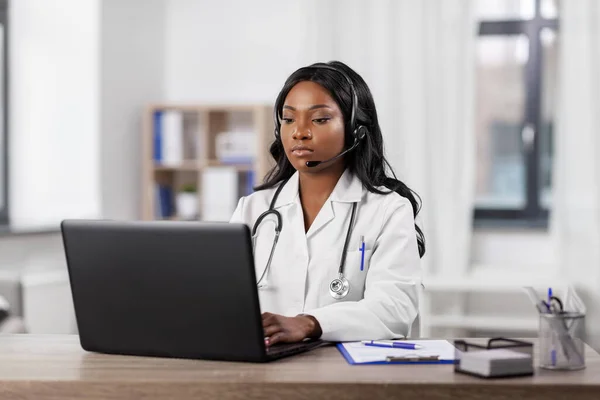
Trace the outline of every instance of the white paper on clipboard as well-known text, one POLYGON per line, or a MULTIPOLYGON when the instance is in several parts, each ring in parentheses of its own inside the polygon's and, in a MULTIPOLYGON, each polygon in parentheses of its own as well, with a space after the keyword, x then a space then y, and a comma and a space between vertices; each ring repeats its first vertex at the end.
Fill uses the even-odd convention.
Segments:
POLYGON ((421 357, 438 356, 438 363, 452 363, 455 359, 456 349, 451 343, 446 340, 411 340, 407 342, 423 346, 421 349, 413 350, 394 348, 367 346, 359 342, 351 342, 341 343, 338 347, 349 363, 353 364, 376 363, 386 363, 387 357, 398 357, 417 356, 421 357))

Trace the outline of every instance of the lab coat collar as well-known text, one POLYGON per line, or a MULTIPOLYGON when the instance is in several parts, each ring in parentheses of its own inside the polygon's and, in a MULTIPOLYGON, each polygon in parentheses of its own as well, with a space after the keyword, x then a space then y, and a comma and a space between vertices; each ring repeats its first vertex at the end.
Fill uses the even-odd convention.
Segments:
POLYGON ((274 207, 276 209, 289 204, 293 203, 299 195, 299 178, 297 170, 289 179, 281 191, 274 207))
POLYGON ((330 197, 330 201, 345 202, 360 202, 363 192, 363 187, 362 183, 358 177, 346 169, 340 178, 333 191, 330 197))
MULTIPOLYGON (((338 181, 329 199, 330 201, 345 202, 360 202, 363 194, 363 185, 359 178, 348 169, 346 169, 338 181)), ((293 203, 299 196, 299 176, 297 170, 290 178, 281 191, 275 206, 277 208, 293 203)))

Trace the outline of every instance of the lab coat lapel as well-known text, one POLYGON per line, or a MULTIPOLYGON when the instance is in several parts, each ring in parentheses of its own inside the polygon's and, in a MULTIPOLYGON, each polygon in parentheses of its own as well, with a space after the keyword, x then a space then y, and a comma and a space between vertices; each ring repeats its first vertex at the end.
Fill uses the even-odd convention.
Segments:
POLYGON ((294 246, 301 246, 301 254, 308 253, 305 237, 304 219, 303 218, 302 208, 299 195, 299 176, 297 171, 290 178, 282 189, 276 202, 274 208, 281 212, 286 229, 291 229, 283 234, 285 235, 289 232, 293 232, 291 237, 296 238, 302 238, 301 242, 295 239, 292 242, 294 246))
POLYGON ((327 201, 324 204, 307 233, 307 238, 309 238, 328 224, 335 216, 333 202, 343 202, 345 203, 360 202, 362 195, 362 184, 359 178, 353 175, 347 168, 338 181, 327 201))
POLYGON ((298 192, 299 184, 299 179, 298 172, 295 172, 289 179, 285 184, 286 185, 282 188, 274 207, 276 209, 292 204, 299 196, 299 190, 298 192))
POLYGON ((323 204, 321 209, 314 220, 306 234, 307 239, 312 236, 326 225, 334 218, 334 213, 330 198, 323 204))
POLYGON ((349 203, 360 202, 363 194, 363 185, 359 178, 346 169, 340 178, 330 197, 331 201, 349 203))

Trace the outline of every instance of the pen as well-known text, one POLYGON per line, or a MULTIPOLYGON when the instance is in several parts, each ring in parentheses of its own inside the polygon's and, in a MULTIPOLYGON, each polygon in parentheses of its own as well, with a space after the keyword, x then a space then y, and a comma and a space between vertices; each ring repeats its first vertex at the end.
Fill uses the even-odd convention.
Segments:
POLYGON ((422 361, 439 361, 439 357, 438 355, 426 356, 420 356, 409 355, 405 356, 399 357, 390 356, 386 357, 386 362, 403 361, 411 361, 415 362, 422 361))
MULTIPOLYGON (((551 361, 552 366, 556 366, 556 349, 555 336, 556 335, 552 334, 551 343, 552 341, 552 348, 550 353, 551 361)), ((548 309, 548 312, 553 313, 551 305, 552 297, 553 293, 551 287, 549 287, 548 290, 548 301, 547 305, 548 309)), ((565 350, 563 346, 563 351, 565 350)))
POLYGON ((362 343, 367 346, 379 347, 394 348, 398 348, 414 350, 423 348, 417 344, 403 342, 385 341, 380 341, 372 340, 370 341, 362 341, 362 343))
POLYGON ((361 236, 361 248, 359 249, 361 252, 361 263, 360 270, 363 271, 364 267, 364 259, 365 249, 364 236, 361 236))

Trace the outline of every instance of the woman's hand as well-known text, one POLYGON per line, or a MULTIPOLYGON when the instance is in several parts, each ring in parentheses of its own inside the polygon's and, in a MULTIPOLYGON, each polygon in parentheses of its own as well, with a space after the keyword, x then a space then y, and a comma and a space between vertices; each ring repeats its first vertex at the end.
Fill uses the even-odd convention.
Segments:
POLYGON ((294 317, 287 317, 280 315, 266 312, 262 314, 262 319, 266 345, 269 346, 279 342, 287 342, 285 343, 299 342, 307 338, 317 338, 321 336, 322 332, 321 328, 318 322, 314 317, 306 315, 302 315, 294 317))

